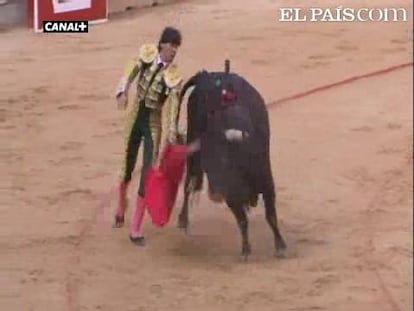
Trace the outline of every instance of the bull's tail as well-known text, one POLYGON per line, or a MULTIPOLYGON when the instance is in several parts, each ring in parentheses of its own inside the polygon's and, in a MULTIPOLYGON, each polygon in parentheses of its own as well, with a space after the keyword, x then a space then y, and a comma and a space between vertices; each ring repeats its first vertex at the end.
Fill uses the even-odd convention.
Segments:
MULTIPOLYGON (((178 117, 179 119, 182 103, 183 99, 188 89, 199 84, 202 74, 204 74, 207 72, 203 70, 192 76, 184 85, 181 90, 179 98, 178 117)), ((187 116, 187 118, 192 118, 189 116, 187 116)))
POLYGON ((178 120, 181 112, 182 101, 185 94, 190 87, 195 86, 197 82, 198 74, 197 74, 193 76, 186 82, 181 90, 179 98, 178 115, 178 120))

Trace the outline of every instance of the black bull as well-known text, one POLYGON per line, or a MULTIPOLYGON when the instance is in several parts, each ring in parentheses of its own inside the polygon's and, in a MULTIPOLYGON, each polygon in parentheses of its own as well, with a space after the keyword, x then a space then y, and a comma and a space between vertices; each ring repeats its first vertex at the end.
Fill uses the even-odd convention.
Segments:
POLYGON ((256 205, 259 193, 263 195, 267 222, 273 231, 275 247, 277 256, 283 256, 286 245, 279 231, 275 204, 276 194, 270 160, 270 133, 268 115, 264 100, 255 88, 242 77, 226 71, 227 72, 213 72, 201 71, 189 79, 184 86, 181 93, 181 101, 189 87, 194 87, 189 97, 187 107, 187 142, 200 141, 200 149, 189 157, 187 163, 187 171, 184 190, 184 202, 178 218, 178 224, 180 228, 187 229, 189 223, 188 218, 189 198, 191 193, 202 189, 203 175, 207 176, 210 199, 217 202, 224 200, 236 218, 242 237, 242 255, 246 258, 251 253, 251 249, 248 236, 248 218, 245 210, 251 205, 256 205))

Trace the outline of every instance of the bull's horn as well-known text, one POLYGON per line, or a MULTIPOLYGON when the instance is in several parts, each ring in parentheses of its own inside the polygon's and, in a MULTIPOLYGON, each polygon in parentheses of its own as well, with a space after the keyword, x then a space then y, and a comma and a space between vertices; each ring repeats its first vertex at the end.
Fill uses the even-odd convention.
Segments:
POLYGON ((228 129, 224 131, 224 134, 227 140, 230 141, 242 141, 243 139, 243 133, 241 130, 233 129, 228 129))

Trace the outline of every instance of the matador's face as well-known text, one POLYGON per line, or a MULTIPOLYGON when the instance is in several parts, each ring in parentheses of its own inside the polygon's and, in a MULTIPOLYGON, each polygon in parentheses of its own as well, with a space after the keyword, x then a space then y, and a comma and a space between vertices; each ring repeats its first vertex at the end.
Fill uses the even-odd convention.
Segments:
POLYGON ((171 63, 174 59, 177 53, 178 49, 178 45, 177 45, 170 43, 161 43, 160 46, 160 56, 163 61, 169 63, 171 63))

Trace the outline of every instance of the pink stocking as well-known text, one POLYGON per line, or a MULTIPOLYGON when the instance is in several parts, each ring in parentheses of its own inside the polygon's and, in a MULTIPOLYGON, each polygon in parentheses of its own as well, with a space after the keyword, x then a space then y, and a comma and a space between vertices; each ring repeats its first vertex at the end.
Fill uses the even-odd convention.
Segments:
POLYGON ((138 237, 142 237, 142 224, 146 206, 145 208, 144 200, 142 197, 138 196, 136 204, 136 207, 131 218, 130 231, 130 236, 134 238, 138 237))

